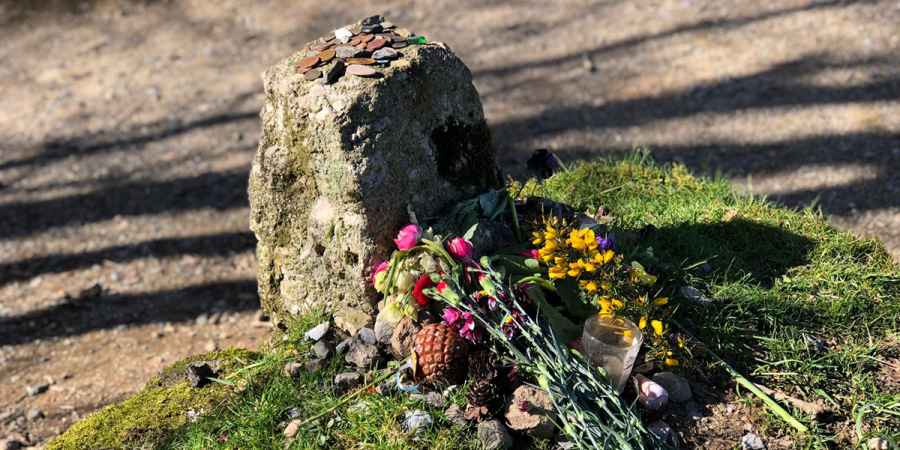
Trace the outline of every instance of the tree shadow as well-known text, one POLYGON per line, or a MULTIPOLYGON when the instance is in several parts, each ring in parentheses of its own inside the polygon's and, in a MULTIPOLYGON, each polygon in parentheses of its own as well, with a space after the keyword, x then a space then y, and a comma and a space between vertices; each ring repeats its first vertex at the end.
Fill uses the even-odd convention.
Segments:
POLYGON ((121 263, 143 258, 162 258, 181 255, 220 256, 249 251, 255 248, 256 239, 249 231, 225 233, 175 238, 164 238, 130 244, 109 247, 98 250, 69 254, 53 254, 0 265, 0 286, 13 282, 27 280, 47 273, 61 273, 85 268, 108 261, 121 263))
POLYGON ((0 345, 22 345, 41 339, 56 338, 78 335, 92 331, 113 328, 120 325, 131 326, 170 322, 186 321, 213 310, 236 312, 256 310, 259 306, 255 279, 217 282, 158 292, 130 294, 103 294, 95 298, 68 301, 46 308, 7 318, 0 318, 0 345))
MULTIPOLYGON (((742 218, 736 218, 729 221, 710 223, 685 223, 659 228, 649 227, 641 232, 640 248, 653 247, 654 260, 690 264, 707 262, 708 266, 702 277, 727 281, 748 280, 760 286, 768 287, 791 269, 809 263, 809 254, 815 243, 808 238, 778 227, 742 218)), ((678 270, 673 267, 665 267, 665 271, 678 270)))

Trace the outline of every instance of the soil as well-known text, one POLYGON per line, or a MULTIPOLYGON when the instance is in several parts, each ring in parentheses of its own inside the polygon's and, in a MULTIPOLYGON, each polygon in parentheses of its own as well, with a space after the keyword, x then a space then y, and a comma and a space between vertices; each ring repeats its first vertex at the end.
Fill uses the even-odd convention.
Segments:
MULTIPOLYGON (((646 145, 660 161, 681 161, 700 173, 725 175, 740 187, 794 207, 815 203, 839 227, 882 239, 900 260, 900 9, 897 0, 748 2, 733 0, 510 2, 463 0, 401 1, 82 1, 0 2, 0 306, 0 436, 17 431, 38 445, 82 415, 134 392, 153 372, 188 354, 230 345, 255 347, 269 331, 256 323, 254 240, 248 229, 246 186, 249 163, 257 144, 262 70, 309 40, 374 12, 449 44, 471 68, 506 172, 526 176, 525 160, 534 149, 548 148, 567 160, 627 152, 646 145), (48 392, 28 397, 25 387, 49 382, 48 392), (34 407, 43 411, 44 418, 24 418, 34 407)), ((740 432, 722 438, 733 447, 740 432)))

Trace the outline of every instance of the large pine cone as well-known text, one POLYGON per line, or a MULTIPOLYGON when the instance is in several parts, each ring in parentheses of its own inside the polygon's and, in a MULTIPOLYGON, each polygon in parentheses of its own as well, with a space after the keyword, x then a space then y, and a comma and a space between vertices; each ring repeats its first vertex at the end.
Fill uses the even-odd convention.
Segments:
POLYGON ((457 331, 444 324, 430 324, 421 329, 416 336, 414 349, 416 359, 415 370, 417 378, 423 378, 427 382, 433 384, 460 384, 466 375, 467 363, 466 357, 468 349, 467 342, 458 335, 457 331))

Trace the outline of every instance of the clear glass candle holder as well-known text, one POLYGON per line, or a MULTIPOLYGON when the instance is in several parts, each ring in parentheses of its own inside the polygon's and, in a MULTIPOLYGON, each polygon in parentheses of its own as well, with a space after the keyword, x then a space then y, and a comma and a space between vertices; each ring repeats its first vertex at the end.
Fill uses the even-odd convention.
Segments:
POLYGON ((631 372, 638 354, 643 338, 641 330, 632 322, 624 318, 605 315, 596 315, 585 321, 582 339, 582 343, 585 355, 594 366, 604 368, 613 386, 621 393, 631 372))

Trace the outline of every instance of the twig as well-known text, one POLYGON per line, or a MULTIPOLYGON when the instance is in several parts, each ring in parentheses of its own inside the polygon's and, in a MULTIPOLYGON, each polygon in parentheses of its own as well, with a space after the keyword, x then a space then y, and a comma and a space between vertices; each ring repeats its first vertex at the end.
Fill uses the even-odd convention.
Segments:
POLYGON ((756 384, 758 388, 767 394, 777 399, 788 403, 807 414, 812 416, 817 417, 829 410, 821 404, 806 401, 786 394, 782 392, 773 390, 762 385, 756 384))

